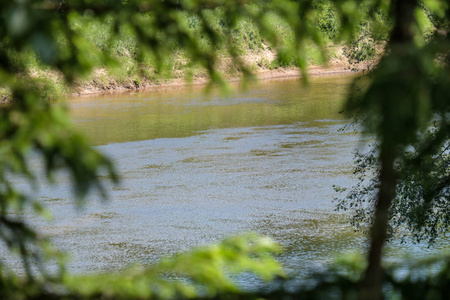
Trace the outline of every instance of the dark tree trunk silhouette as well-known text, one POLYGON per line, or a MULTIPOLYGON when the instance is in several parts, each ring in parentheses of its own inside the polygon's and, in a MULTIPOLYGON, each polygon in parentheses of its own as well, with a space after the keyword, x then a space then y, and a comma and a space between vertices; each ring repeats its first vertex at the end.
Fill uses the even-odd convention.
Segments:
MULTIPOLYGON (((390 107, 392 99, 377 99, 382 102, 381 116, 382 120, 381 129, 379 137, 381 145, 379 159, 381 165, 380 178, 380 187, 376 204, 373 222, 370 233, 370 241, 367 261, 368 265, 360 284, 359 295, 359 300, 378 300, 383 299, 382 287, 383 279, 383 271, 381 261, 383 248, 387 237, 388 219, 389 209, 395 196, 396 176, 394 165, 399 146, 401 146, 397 137, 390 132, 392 127, 396 125, 396 117, 395 112, 390 107)), ((393 5, 393 11, 392 12, 395 23, 388 46, 393 51, 397 51, 407 47, 413 42, 413 33, 411 28, 414 23, 414 12, 418 4, 418 0, 397 0, 393 5)))

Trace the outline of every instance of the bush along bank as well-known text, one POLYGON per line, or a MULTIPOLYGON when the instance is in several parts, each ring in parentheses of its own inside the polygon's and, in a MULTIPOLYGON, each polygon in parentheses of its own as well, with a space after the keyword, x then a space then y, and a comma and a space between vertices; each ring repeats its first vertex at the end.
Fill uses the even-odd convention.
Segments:
MULTIPOLYGON (((307 23, 316 34, 315 39, 301 46, 301 53, 295 42, 294 30, 279 15, 263 13, 261 4, 249 4, 251 13, 264 15, 263 23, 273 31, 269 34, 262 35, 258 24, 247 18, 242 17, 229 21, 221 8, 207 9, 202 10, 203 18, 180 11, 175 17, 182 26, 183 33, 196 41, 192 46, 200 52, 214 52, 216 64, 215 68, 223 79, 240 78, 252 73, 264 78, 298 75, 298 67, 310 66, 310 73, 346 72, 350 70, 357 71, 373 65, 387 37, 386 33, 389 26, 386 16, 381 12, 376 12, 376 18, 370 18, 371 22, 361 21, 356 32, 347 32, 341 23, 339 13, 331 0, 317 0, 312 2, 314 8, 308 18, 307 23), (354 40, 343 48, 338 42, 344 34, 351 34, 354 40), (205 34, 205 26, 215 34, 205 34)), ((78 35, 83 47, 89 48, 90 56, 85 58, 87 67, 94 67, 77 78, 69 86, 60 75, 45 65, 31 51, 20 54, 25 57, 23 71, 41 80, 45 98, 52 100, 68 94, 88 94, 108 91, 137 90, 167 84, 179 84, 197 82, 208 82, 210 78, 207 65, 200 60, 192 57, 179 43, 175 37, 156 32, 154 36, 154 42, 165 46, 160 52, 140 48, 140 34, 108 17, 96 18, 87 13, 83 15, 72 15, 70 19, 73 32, 78 35)), ((133 22, 151 23, 156 19, 150 14, 142 14, 133 22)), ((67 41, 61 36, 58 46, 64 51, 70 51, 66 47, 67 41)), ((0 89, 1 101, 8 99, 8 91, 0 89)), ((370 13, 362 10, 361 15, 370 13)))
MULTIPOLYGON (((125 27, 114 32, 112 21, 107 19, 102 22, 91 20, 84 16, 74 21, 74 28, 82 30, 84 38, 95 45, 96 51, 109 52, 113 60, 118 60, 120 64, 111 63, 95 71, 88 77, 80 79, 72 93, 79 94, 88 94, 97 92, 144 89, 160 85, 178 85, 186 83, 204 83, 210 80, 207 68, 199 63, 193 63, 190 56, 178 45, 176 40, 169 41, 165 56, 159 56, 149 52, 140 52, 137 47, 139 42, 134 33, 125 27)), ((267 78, 299 75, 299 62, 296 58, 296 50, 294 31, 282 18, 275 14, 265 15, 265 21, 273 31, 275 41, 262 35, 257 24, 243 18, 238 19, 232 24, 225 17, 221 8, 203 10, 209 25, 207 26, 218 35, 214 39, 204 34, 204 25, 198 17, 181 12, 179 17, 185 25, 186 32, 196 38, 198 48, 207 51, 213 49, 218 59, 215 68, 224 79, 243 78, 249 71, 258 77, 267 78), (228 44, 227 36, 231 36, 232 45, 228 44)), ((331 0, 317 0, 313 1, 314 13, 308 16, 310 26, 319 34, 316 41, 311 40, 302 49, 310 74, 317 74, 358 71, 373 65, 382 49, 382 45, 388 36, 382 34, 389 28, 382 22, 387 19, 382 12, 378 13, 377 23, 362 22, 357 32, 353 32, 354 42, 345 47, 338 43, 344 31, 341 24, 339 13, 331 0), (326 50, 321 49, 324 45, 326 50)), ((261 13, 262 7, 255 3, 250 5, 255 14, 261 13)), ((152 16, 142 16, 143 20, 152 16)), ((162 35, 159 39, 167 39, 162 35)), ((367 10, 361 14, 368 14, 367 10)))

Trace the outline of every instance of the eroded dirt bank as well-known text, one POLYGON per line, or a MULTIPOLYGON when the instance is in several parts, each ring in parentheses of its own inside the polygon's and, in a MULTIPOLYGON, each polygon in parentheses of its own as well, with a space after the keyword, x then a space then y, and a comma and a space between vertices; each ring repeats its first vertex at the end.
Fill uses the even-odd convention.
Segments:
MULTIPOLYGON (((137 80, 131 77, 124 81, 118 81, 104 70, 96 70, 89 80, 85 80, 77 84, 70 94, 73 97, 109 93, 118 93, 134 91, 145 91, 164 88, 165 89, 177 88, 187 85, 203 85, 208 83, 209 79, 206 72, 197 71, 191 81, 186 81, 186 77, 183 70, 174 70, 172 78, 142 79, 137 80)), ((302 72, 297 68, 289 67, 285 68, 281 67, 273 67, 272 63, 276 58, 275 54, 269 51, 265 51, 261 53, 248 55, 243 58, 251 69, 256 78, 265 80, 270 79, 296 77, 300 77, 302 72)), ((321 65, 309 65, 307 72, 311 76, 349 73, 366 69, 369 63, 362 63, 358 65, 350 65, 347 58, 341 53, 338 53, 325 64, 321 65)), ((230 59, 224 58, 218 68, 224 79, 230 82, 242 80, 242 75, 233 64, 230 59)))

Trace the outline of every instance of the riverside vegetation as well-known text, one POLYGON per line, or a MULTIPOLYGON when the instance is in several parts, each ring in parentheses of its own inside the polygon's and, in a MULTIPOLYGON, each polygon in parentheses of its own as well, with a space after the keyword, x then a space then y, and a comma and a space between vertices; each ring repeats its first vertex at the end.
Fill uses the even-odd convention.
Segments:
MULTIPOLYGON (((21 259, 26 276, 18 276, 4 261, 0 261, 0 297, 7 299, 61 299, 225 298, 378 299, 445 299, 449 296, 450 261, 448 257, 400 266, 406 276, 397 276, 396 267, 382 267, 381 254, 389 230, 404 220, 433 237, 448 232, 448 153, 450 76, 449 63, 449 24, 450 8, 447 1, 433 0, 357 1, 353 0, 267 1, 255 2, 224 0, 213 1, 89 0, 24 0, 1 2, 0 7, 0 80, 3 93, 10 101, 0 109, 0 235, 5 246, 21 259), (23 218, 25 210, 47 217, 49 213, 41 202, 21 192, 11 177, 22 176, 33 186, 37 184, 37 175, 29 163, 31 153, 42 158, 46 179, 52 182, 60 169, 68 171, 75 193, 75 205, 85 205, 88 192, 97 189, 107 198, 102 178, 108 177, 115 183, 118 179, 111 161, 89 146, 82 136, 75 131, 68 120, 65 108, 48 101, 80 85, 84 80, 131 81, 135 87, 173 74, 190 80, 204 72, 211 82, 226 88, 225 77, 228 72, 239 72, 244 80, 250 78, 255 68, 242 58, 250 52, 257 53, 269 49, 277 54, 274 62, 259 61, 270 68, 298 66, 307 81, 307 64, 325 62, 328 56, 327 44, 346 46, 346 54, 354 62, 374 58, 378 44, 386 47, 378 63, 365 79, 355 82, 346 110, 357 114, 365 131, 376 136, 378 150, 369 155, 370 167, 375 168, 375 189, 360 191, 370 205, 340 203, 342 207, 363 210, 362 220, 371 224, 368 258, 343 257, 341 262, 324 273, 315 275, 303 286, 286 288, 283 270, 271 255, 280 249, 269 239, 250 235, 228 239, 220 244, 165 260, 148 269, 134 269, 118 275, 108 274, 90 277, 72 276, 65 271, 63 256, 23 218), (250 271, 265 280, 272 280, 271 289, 252 292, 239 291, 229 274, 250 271), (233 69, 219 67, 223 56, 233 62, 233 69), (427 274, 416 271, 436 264, 438 271, 427 274), (395 198, 406 190, 405 198, 395 198)), ((350 194, 349 201, 362 200, 357 191, 350 194)))
MULTIPOLYGON (((22 71, 42 82, 42 91, 46 99, 55 100, 66 94, 87 91, 98 91, 133 89, 157 85, 169 78, 179 78, 188 81, 208 78, 208 70, 202 62, 190 60, 189 53, 175 38, 162 32, 154 37, 164 48, 164 55, 143 50, 140 45, 142 37, 129 26, 118 23, 111 15, 97 18, 88 9, 81 14, 73 14, 70 18, 71 29, 83 40, 91 53, 84 62, 94 71, 77 78, 74 85, 68 84, 61 75, 36 56, 32 48, 22 51, 20 60, 28 67, 22 71), (103 59, 101 53, 108 55, 109 59, 103 59)), ((222 7, 202 10, 203 17, 179 11, 174 21, 179 22, 187 36, 195 37, 195 45, 190 45, 203 52, 214 51, 217 61, 215 68, 224 78, 231 75, 244 77, 255 72, 296 67, 298 63, 293 54, 296 50, 296 32, 283 17, 264 6, 256 2, 247 4, 250 14, 264 16, 264 26, 271 29, 270 33, 262 33, 258 24, 243 16, 238 16, 231 25, 222 7), (212 40, 209 32, 204 31, 205 21, 209 30, 213 30, 215 36, 212 40)), ((315 32, 302 46, 305 52, 301 64, 306 65, 320 65, 331 58, 340 64, 341 69, 353 68, 361 62, 372 63, 378 51, 387 39, 387 16, 379 11, 373 21, 363 21, 355 27, 349 44, 340 44, 342 27, 338 12, 331 1, 312 1, 310 14, 308 16, 308 27, 315 32)), ((134 22, 148 23, 154 22, 149 15, 140 14, 134 22)), ((64 13, 66 1, 55 1, 54 7, 59 13, 64 13)), ((64 36, 58 36, 55 41, 60 47, 65 45, 64 36)), ((428 35, 434 28, 430 22, 423 26, 428 35)), ((8 90, 3 88, 0 93, 5 101, 8 97, 8 90)), ((105 6, 116 2, 100 1, 105 6)), ((363 14, 367 14, 369 7, 365 6, 363 14)))

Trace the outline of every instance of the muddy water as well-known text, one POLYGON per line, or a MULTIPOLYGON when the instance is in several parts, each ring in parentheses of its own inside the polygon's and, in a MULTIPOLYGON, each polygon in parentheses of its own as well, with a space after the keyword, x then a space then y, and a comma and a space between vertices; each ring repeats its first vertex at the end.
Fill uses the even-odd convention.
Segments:
POLYGON ((350 171, 351 151, 357 139, 354 134, 341 132, 340 128, 347 122, 339 113, 351 78, 347 77, 335 78, 315 78, 310 87, 305 89, 298 80, 263 82, 227 97, 214 92, 206 96, 202 89, 186 89, 121 96, 112 96, 90 99, 77 99, 71 102, 71 110, 76 125, 98 146, 115 160, 122 176, 121 185, 111 190, 111 201, 105 206, 99 205, 81 216, 76 215, 67 221, 64 200, 58 200, 65 222, 52 227, 56 240, 74 253, 73 269, 77 271, 98 271, 122 267, 133 262, 149 263, 161 256, 215 241, 239 232, 254 231, 272 236, 286 246, 285 263, 293 269, 306 263, 308 268, 328 260, 335 252, 360 243, 351 230, 342 224, 342 218, 333 212, 332 184, 346 182, 350 171))
POLYGON ((74 211, 69 189, 45 187, 40 193, 43 200, 54 212, 55 220, 44 227, 45 232, 53 237, 55 244, 73 254, 69 269, 75 272, 95 272, 119 269, 135 263, 150 264, 160 257, 219 240, 227 236, 247 231, 253 231, 272 236, 284 246, 287 251, 280 258, 287 268, 301 273, 321 266, 341 251, 361 248, 364 240, 349 228, 342 215, 334 212, 332 184, 351 185, 351 169, 352 151, 358 142, 358 136, 341 128, 349 122, 339 114, 351 77, 314 78, 307 89, 296 80, 262 82, 245 91, 238 91, 226 98, 214 92, 206 96, 201 89, 189 88, 131 95, 73 99, 69 104, 76 126, 87 135, 91 142, 114 160, 122 178, 121 185, 109 187, 110 201, 101 204, 96 195, 90 195, 90 206, 81 212, 74 211))
POLYGON ((300 80, 281 80, 261 83, 253 86, 243 92, 236 92, 226 97, 217 92, 205 93, 204 87, 183 88, 176 90, 160 90, 147 94, 121 95, 90 98, 79 98, 72 101, 71 110, 76 124, 90 139, 93 144, 99 145, 164 138, 179 138, 197 135, 202 131, 214 129, 241 128, 257 126, 289 125, 301 122, 309 122, 311 127, 315 121, 322 121, 327 119, 343 120, 339 112, 348 87, 350 76, 338 78, 323 77, 315 79, 309 88, 302 87, 300 80))

